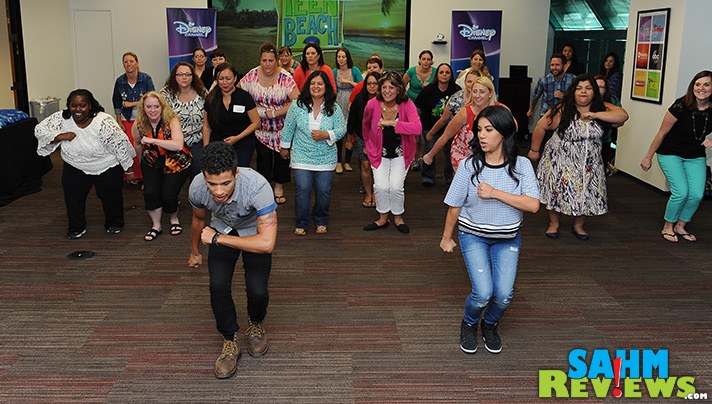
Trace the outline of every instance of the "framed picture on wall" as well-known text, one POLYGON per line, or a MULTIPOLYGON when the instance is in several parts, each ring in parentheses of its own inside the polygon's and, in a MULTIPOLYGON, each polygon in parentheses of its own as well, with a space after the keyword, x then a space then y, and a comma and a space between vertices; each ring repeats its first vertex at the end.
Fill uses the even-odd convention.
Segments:
POLYGON ((637 15, 636 44, 635 48, 636 56, 633 71, 633 82, 631 88, 631 99, 661 104, 664 87, 663 85, 669 26, 670 8, 651 10, 640 10, 637 15))

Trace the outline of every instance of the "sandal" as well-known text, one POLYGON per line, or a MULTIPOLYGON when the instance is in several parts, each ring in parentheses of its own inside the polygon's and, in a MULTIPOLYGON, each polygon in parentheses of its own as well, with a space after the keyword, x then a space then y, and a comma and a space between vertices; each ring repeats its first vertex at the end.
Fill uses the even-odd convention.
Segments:
POLYGON ((323 234, 327 233, 327 226, 323 225, 320 225, 316 227, 316 233, 319 234, 323 234))
POLYGON ((144 240, 147 241, 152 241, 162 234, 162 230, 157 230, 153 228, 149 231, 148 231, 144 237, 144 240))
POLYGON ((183 231, 183 230, 182 226, 178 223, 174 223, 176 224, 171 224, 170 233, 172 236, 176 236, 180 235, 183 231))
POLYGON ((375 201, 365 201, 365 199, 362 203, 362 206, 366 208, 375 208, 376 206, 376 205, 375 201))
POLYGON ((306 234, 306 229, 300 228, 295 228, 295 235, 300 236, 305 236, 306 234))
POLYGON ((286 199, 283 194, 278 196, 275 196, 275 202, 279 205, 285 204, 287 200, 286 199))
POLYGON ((676 234, 672 233, 668 233, 663 231, 662 233, 661 231, 662 236, 666 241, 673 242, 678 242, 678 239, 676 234))
POLYGON ((673 228, 675 235, 676 235, 689 242, 696 242, 697 240, 695 236, 689 233, 685 232, 679 232, 674 229, 673 228))
POLYGON ((695 236, 689 233, 676 233, 677 236, 689 242, 696 242, 697 240, 695 236))

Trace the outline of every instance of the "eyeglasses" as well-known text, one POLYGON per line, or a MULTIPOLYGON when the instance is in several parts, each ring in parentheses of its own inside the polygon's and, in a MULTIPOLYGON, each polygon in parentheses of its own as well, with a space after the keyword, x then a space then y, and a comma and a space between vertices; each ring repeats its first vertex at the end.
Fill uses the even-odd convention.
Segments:
POLYGON ((176 76, 179 77, 190 77, 194 74, 190 73, 176 73, 176 76))
POLYGON ((368 86, 377 86, 378 84, 377 82, 373 83, 375 82, 369 82, 365 84, 368 86))

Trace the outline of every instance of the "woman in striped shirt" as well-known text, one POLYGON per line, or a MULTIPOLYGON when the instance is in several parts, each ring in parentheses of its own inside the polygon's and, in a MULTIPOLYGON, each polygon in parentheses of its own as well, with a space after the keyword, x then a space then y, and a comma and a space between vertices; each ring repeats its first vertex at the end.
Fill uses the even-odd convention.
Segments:
POLYGON ((477 134, 470 143, 473 155, 464 160, 457 171, 444 201, 449 206, 443 235, 440 245, 444 252, 453 252, 456 244, 451 235, 457 224, 461 247, 472 285, 472 291, 467 299, 461 328, 460 347, 465 353, 474 354, 477 349, 476 337, 477 325, 483 312, 482 331, 486 349, 493 353, 501 352, 501 343, 497 330, 497 325, 512 299, 521 241, 520 231, 524 211, 535 213, 539 208, 539 195, 536 178, 530 160, 518 155, 518 149, 514 137, 516 125, 510 111, 505 106, 490 106, 480 112, 473 125, 477 134))

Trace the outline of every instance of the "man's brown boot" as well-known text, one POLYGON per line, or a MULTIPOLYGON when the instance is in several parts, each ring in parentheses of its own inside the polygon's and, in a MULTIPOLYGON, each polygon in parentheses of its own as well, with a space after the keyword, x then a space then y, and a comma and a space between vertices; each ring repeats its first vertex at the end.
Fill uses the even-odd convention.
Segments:
POLYGON ((263 327, 261 322, 253 323, 250 320, 250 325, 245 333, 248 337, 248 352, 250 356, 255 357, 260 357, 267 353, 269 347, 265 331, 263 327))
POLYGON ((232 377, 236 373, 238 361, 241 355, 241 353, 236 343, 237 341, 224 339, 222 351, 220 356, 215 363, 214 375, 219 379, 224 379, 232 377))

